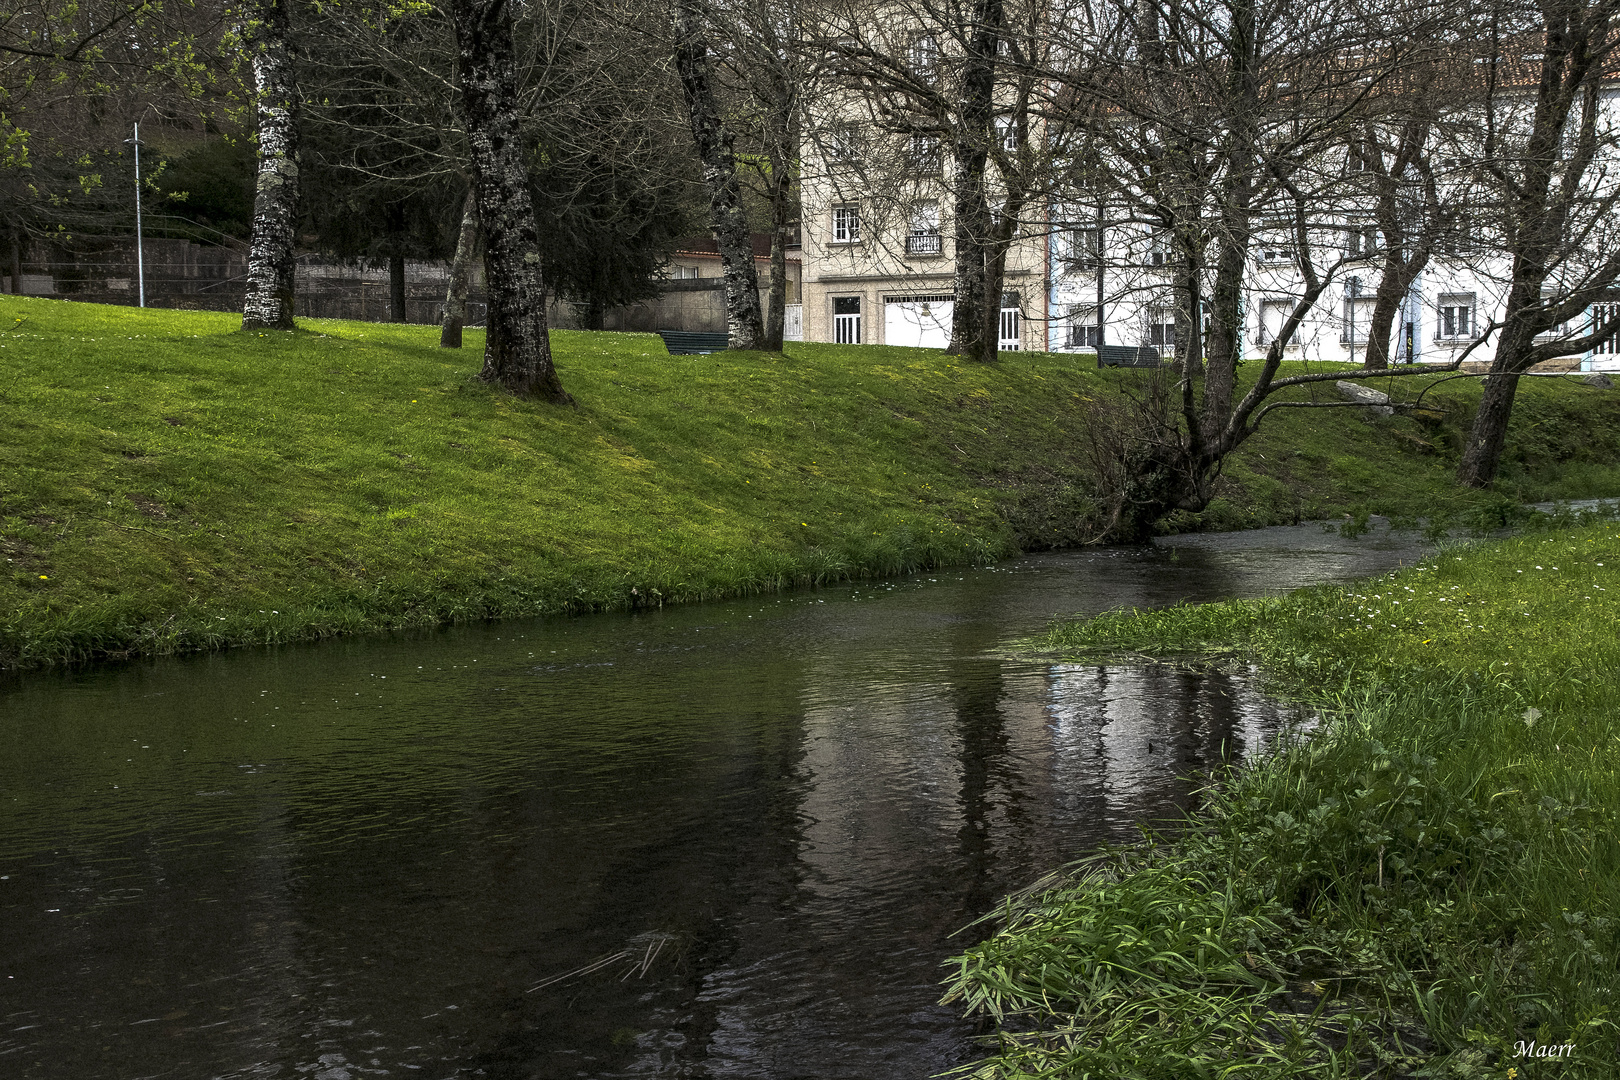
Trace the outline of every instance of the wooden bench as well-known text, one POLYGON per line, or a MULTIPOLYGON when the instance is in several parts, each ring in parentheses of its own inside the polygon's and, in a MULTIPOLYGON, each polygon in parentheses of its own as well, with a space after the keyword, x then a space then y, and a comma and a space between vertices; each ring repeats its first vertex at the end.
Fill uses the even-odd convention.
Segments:
POLYGON ((668 353, 672 355, 686 355, 705 354, 723 351, 729 347, 729 335, 725 333, 660 330, 658 334, 664 341, 668 353))
POLYGON ((1118 346, 1104 345, 1098 348, 1098 367, 1158 368, 1164 365, 1158 349, 1151 346, 1118 346))

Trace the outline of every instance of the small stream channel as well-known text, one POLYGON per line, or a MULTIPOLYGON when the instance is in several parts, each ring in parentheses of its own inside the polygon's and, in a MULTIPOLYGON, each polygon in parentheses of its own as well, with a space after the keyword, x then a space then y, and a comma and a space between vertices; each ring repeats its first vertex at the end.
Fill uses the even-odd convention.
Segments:
POLYGON ((1411 538, 1377 533, 1352 541, 1305 526, 1172 540, 1159 546, 1033 556, 982 569, 627 615, 525 621, 39 674, 0 684, 0 1076, 70 1080, 145 1078, 577 1077, 922 1078, 974 1058, 973 1026, 938 1003, 944 960, 977 938, 958 931, 1005 895, 1091 848, 1190 806, 1190 776, 1256 750, 1288 717, 1245 679, 1169 668, 1056 664, 1010 654, 1005 644, 1064 614, 1267 593, 1374 573, 1420 555, 1411 538))

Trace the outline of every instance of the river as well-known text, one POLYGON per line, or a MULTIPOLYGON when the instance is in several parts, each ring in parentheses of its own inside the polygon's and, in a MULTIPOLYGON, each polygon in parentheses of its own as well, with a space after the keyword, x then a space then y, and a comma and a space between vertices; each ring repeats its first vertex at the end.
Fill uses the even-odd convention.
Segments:
POLYGON ((33 674, 0 685, 0 1076, 70 1080, 156 1078, 569 1077, 923 1078, 975 1058, 974 1026, 938 1002, 943 961, 977 939, 965 926, 1007 894, 1087 850, 1190 807, 1195 777, 1261 748, 1290 716, 1244 678, 1165 667, 1052 663, 1007 647, 1059 615, 1259 594, 1367 575, 1418 557, 1416 545, 1381 532, 1352 541, 1308 527, 1174 539, 1158 546, 1030 556, 997 566, 635 614, 521 621, 33 674))

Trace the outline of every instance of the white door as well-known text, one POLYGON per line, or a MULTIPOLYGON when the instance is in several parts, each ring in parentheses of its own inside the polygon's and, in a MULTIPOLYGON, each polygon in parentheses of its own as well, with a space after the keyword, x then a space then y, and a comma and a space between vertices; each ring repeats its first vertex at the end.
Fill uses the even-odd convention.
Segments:
POLYGON ((885 331, 884 342, 889 345, 919 348, 944 349, 949 345, 954 302, 951 296, 889 297, 885 303, 885 331))

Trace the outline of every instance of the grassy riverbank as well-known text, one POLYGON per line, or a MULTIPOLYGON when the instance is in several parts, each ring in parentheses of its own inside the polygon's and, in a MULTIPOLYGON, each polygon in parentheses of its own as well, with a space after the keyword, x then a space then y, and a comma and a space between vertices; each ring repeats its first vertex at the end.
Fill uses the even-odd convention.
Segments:
POLYGON ((1056 628, 1044 644, 1073 656, 1133 654, 1260 663, 1282 688, 1318 705, 1322 728, 1279 755, 1241 771, 1182 839, 1095 858, 1050 891, 1011 903, 1007 928, 961 960, 953 996, 1010 1023, 985 1077, 1066 1076, 1616 1076, 1620 1031, 1620 844, 1620 528, 1611 523, 1447 550, 1425 564, 1351 587, 1306 589, 1282 598, 1115 614, 1056 628))
MULTIPOLYGON (((1081 544, 1093 535, 1094 464, 1085 430, 1138 374, 1098 372, 1088 360, 1026 352, 980 366, 922 350, 794 345, 786 353, 672 358, 652 335, 556 333, 558 368, 579 409, 559 409, 511 399, 475 381, 481 335, 456 352, 437 349, 434 328, 311 320, 297 333, 244 335, 234 315, 121 308, 2 297, 0 313, 0 668, 195 649, 473 619, 656 604, 1000 558, 1019 549, 1081 544)), ((1347 410, 1288 410, 1229 464, 1221 500, 1176 528, 1236 527, 1369 511, 1492 523, 1514 499, 1620 493, 1620 395, 1546 383, 1526 387, 1504 491, 1481 495, 1450 486, 1454 446, 1478 389, 1461 380, 1437 388, 1433 416, 1368 423, 1347 410)))

